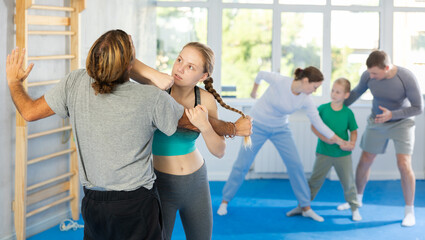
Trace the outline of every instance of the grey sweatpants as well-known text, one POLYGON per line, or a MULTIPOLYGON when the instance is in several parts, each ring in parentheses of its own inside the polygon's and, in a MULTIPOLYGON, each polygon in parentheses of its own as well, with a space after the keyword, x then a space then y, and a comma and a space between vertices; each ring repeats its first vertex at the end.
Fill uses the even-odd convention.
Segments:
POLYGON ((311 192, 311 196, 312 200, 314 199, 323 184, 328 173, 333 166, 340 180, 340 182, 343 188, 345 200, 349 203, 352 210, 356 210, 359 206, 359 202, 357 200, 357 192, 353 172, 351 155, 340 157, 331 157, 316 153, 316 160, 314 164, 313 171, 311 177, 308 182, 311 192))
POLYGON ((166 239, 170 240, 174 226, 177 211, 178 209, 180 215, 186 236, 186 239, 191 240, 207 240, 212 238, 212 226, 213 224, 211 199, 206 167, 205 162, 202 167, 194 173, 187 175, 175 175, 163 173, 155 170, 155 174, 157 175, 156 183, 160 197, 162 209, 166 239))

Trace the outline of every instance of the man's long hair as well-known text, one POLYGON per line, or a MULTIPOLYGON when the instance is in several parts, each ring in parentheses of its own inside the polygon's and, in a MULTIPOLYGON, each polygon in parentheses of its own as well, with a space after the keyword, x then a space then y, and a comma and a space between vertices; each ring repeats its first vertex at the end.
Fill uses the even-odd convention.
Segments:
POLYGON ((129 80, 129 67, 133 58, 133 47, 129 35, 125 32, 121 30, 110 30, 97 39, 90 49, 86 62, 86 68, 88 75, 96 81, 92 85, 96 95, 99 94, 111 93, 114 89, 116 85, 121 84, 129 80))

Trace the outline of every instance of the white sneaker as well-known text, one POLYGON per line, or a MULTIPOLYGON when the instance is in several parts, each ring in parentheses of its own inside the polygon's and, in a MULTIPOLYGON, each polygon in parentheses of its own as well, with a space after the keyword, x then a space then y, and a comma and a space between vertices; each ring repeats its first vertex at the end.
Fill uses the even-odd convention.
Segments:
POLYGON ((310 209, 306 211, 302 211, 302 215, 303 217, 307 217, 311 218, 316 221, 321 222, 325 221, 324 220, 324 218, 315 213, 312 209, 310 209))
POLYGON ((356 209, 356 210, 352 212, 352 220, 355 221, 361 221, 362 219, 361 215, 360 214, 358 209, 356 209))
POLYGON ((227 215, 227 208, 228 204, 226 203, 221 203, 218 210, 217 209, 217 214, 221 216, 227 215))
MULTIPOLYGON (((346 210, 351 208, 348 202, 346 202, 337 206, 337 210, 342 211, 342 210, 346 210)), ((359 203, 359 208, 362 207, 362 203, 359 203)))
POLYGON ((415 217, 414 213, 409 213, 407 214, 406 214, 403 220, 401 225, 405 227, 411 227, 415 225, 415 217))
POLYGON ((302 208, 298 206, 298 207, 295 208, 286 213, 286 216, 291 217, 291 216, 300 215, 302 214, 302 208))

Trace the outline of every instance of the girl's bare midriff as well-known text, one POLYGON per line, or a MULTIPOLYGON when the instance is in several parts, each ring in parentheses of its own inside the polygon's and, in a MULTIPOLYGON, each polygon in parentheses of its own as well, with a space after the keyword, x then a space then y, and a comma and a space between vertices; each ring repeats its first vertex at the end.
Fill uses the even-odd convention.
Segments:
POLYGON ((199 151, 195 149, 196 150, 188 154, 183 155, 171 156, 161 156, 155 155, 153 156, 154 162, 154 167, 157 171, 169 174, 178 175, 187 175, 192 173, 196 171, 201 168, 204 163, 204 161, 199 151))

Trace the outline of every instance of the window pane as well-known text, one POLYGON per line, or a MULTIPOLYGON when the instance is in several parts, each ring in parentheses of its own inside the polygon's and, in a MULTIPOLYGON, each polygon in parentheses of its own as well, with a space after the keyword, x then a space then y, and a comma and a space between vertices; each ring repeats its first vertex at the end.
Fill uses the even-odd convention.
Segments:
POLYGON ((272 12, 271 10, 231 9, 223 9, 223 16, 222 51, 222 65, 221 80, 222 86, 236 86, 236 94, 238 98, 249 98, 252 88, 254 80, 258 72, 262 70, 271 71, 272 12))
POLYGON ((282 4, 286 4, 303 5, 324 5, 326 4, 326 0, 279 0, 279 3, 282 4))
POLYGON ((258 4, 269 4, 273 3, 273 0, 223 0, 224 3, 248 3, 255 4, 253 3, 258 4))
POLYGON ((332 5, 347 6, 379 6, 379 0, 332 0, 331 3, 332 5))
POLYGON ((394 6, 399 7, 425 7, 425 3, 424 1, 414 0, 394 0, 394 6))
POLYGON ((157 53, 156 66, 159 71, 170 73, 175 59, 178 55, 185 44, 192 41, 198 41, 203 43, 207 43, 207 10, 203 8, 169 8, 157 7, 157 53))
MULTIPOLYGON (((321 69, 323 33, 323 17, 322 13, 282 13, 281 17, 282 21, 281 36, 282 54, 280 64, 280 74, 287 76, 292 77, 295 70, 297 67, 304 68, 310 66, 314 66, 321 69)), ((316 91, 315 95, 321 95, 321 87, 316 91)))
POLYGON ((413 72, 417 79, 421 87, 422 93, 425 93, 425 25, 423 24, 425 21, 425 13, 405 12, 396 12, 394 15, 393 59, 394 64, 407 68, 413 72))
MULTIPOLYGON (((355 87, 359 81, 361 75, 366 69, 365 63, 368 56, 373 49, 379 49, 379 13, 375 12, 359 12, 337 11, 333 11, 331 15, 331 32, 332 64, 332 81, 340 77, 344 77, 351 81, 352 87, 355 87)), ((362 99, 367 99, 371 96, 363 95, 362 99)))

